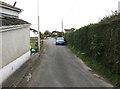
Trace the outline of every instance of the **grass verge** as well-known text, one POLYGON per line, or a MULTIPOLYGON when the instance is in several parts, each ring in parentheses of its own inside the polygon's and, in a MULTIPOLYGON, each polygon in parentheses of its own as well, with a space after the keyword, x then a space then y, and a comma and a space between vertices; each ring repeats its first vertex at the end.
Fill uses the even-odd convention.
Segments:
POLYGON ((46 43, 44 42, 40 49, 40 52, 43 53, 44 51, 45 46, 46 48, 46 43))
POLYGON ((34 42, 30 42, 30 44, 32 49, 37 49, 37 45, 36 47, 37 43, 35 40, 34 42))
MULTIPOLYGON (((41 55, 43 53, 46 46, 46 43, 42 43, 44 44, 40 47, 40 53, 39 54, 41 55)), ((39 64, 39 60, 37 60, 34 62, 34 64, 35 66, 38 62, 39 64)), ((39 59, 41 57, 37 58, 39 59)))
POLYGON ((88 56, 87 57, 86 53, 80 51, 73 46, 68 45, 68 46, 77 56, 83 60, 85 64, 91 68, 97 73, 102 76, 107 80, 111 82, 114 86, 120 87, 120 75, 118 74, 114 74, 110 71, 111 70, 106 67, 106 66, 99 62, 95 60, 94 60, 88 56))

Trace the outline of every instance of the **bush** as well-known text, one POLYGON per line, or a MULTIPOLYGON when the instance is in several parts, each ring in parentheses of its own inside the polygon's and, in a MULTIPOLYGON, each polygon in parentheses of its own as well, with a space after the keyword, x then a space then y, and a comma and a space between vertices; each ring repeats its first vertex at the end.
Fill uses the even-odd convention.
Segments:
POLYGON ((74 46, 76 50, 77 49, 85 53, 94 60, 98 61, 99 62, 105 66, 110 69, 110 71, 114 74, 120 74, 120 43, 120 15, 116 15, 118 16, 112 16, 109 18, 103 20, 97 24, 91 24, 76 30, 77 31, 75 31, 68 33, 65 34, 65 38, 67 42, 70 46, 74 46))

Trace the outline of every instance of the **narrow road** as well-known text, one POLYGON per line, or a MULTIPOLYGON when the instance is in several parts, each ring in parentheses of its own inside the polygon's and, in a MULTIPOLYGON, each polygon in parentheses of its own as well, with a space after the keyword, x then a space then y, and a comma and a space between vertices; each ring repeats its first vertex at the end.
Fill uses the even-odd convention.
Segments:
POLYGON ((32 76, 32 79, 28 85, 28 87, 112 87, 112 85, 93 75, 96 75, 88 70, 90 69, 78 58, 65 46, 59 45, 56 46, 55 43, 55 39, 51 38, 48 38, 46 41, 47 46, 46 46, 44 54, 42 55, 42 59, 40 59, 41 61, 39 66, 37 67, 32 76))

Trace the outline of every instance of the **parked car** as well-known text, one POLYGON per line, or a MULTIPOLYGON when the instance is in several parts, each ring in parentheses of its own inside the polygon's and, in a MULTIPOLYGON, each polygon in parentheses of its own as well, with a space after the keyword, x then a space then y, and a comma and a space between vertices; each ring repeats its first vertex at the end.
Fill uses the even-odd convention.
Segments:
POLYGON ((56 39, 56 45, 60 45, 61 44, 65 45, 66 43, 64 38, 63 37, 59 37, 57 38, 56 39))

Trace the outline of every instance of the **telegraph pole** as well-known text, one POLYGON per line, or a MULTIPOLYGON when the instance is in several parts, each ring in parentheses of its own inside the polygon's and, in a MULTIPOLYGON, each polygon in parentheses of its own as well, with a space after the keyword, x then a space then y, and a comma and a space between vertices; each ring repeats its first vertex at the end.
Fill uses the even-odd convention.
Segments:
POLYGON ((62 31, 62 38, 63 36, 63 16, 61 19, 61 23, 62 31))
POLYGON ((38 9, 38 50, 40 53, 40 27, 39 14, 39 0, 38 1, 38 7, 37 5, 38 9))
POLYGON ((120 0, 118 3, 118 13, 120 13, 120 0))

